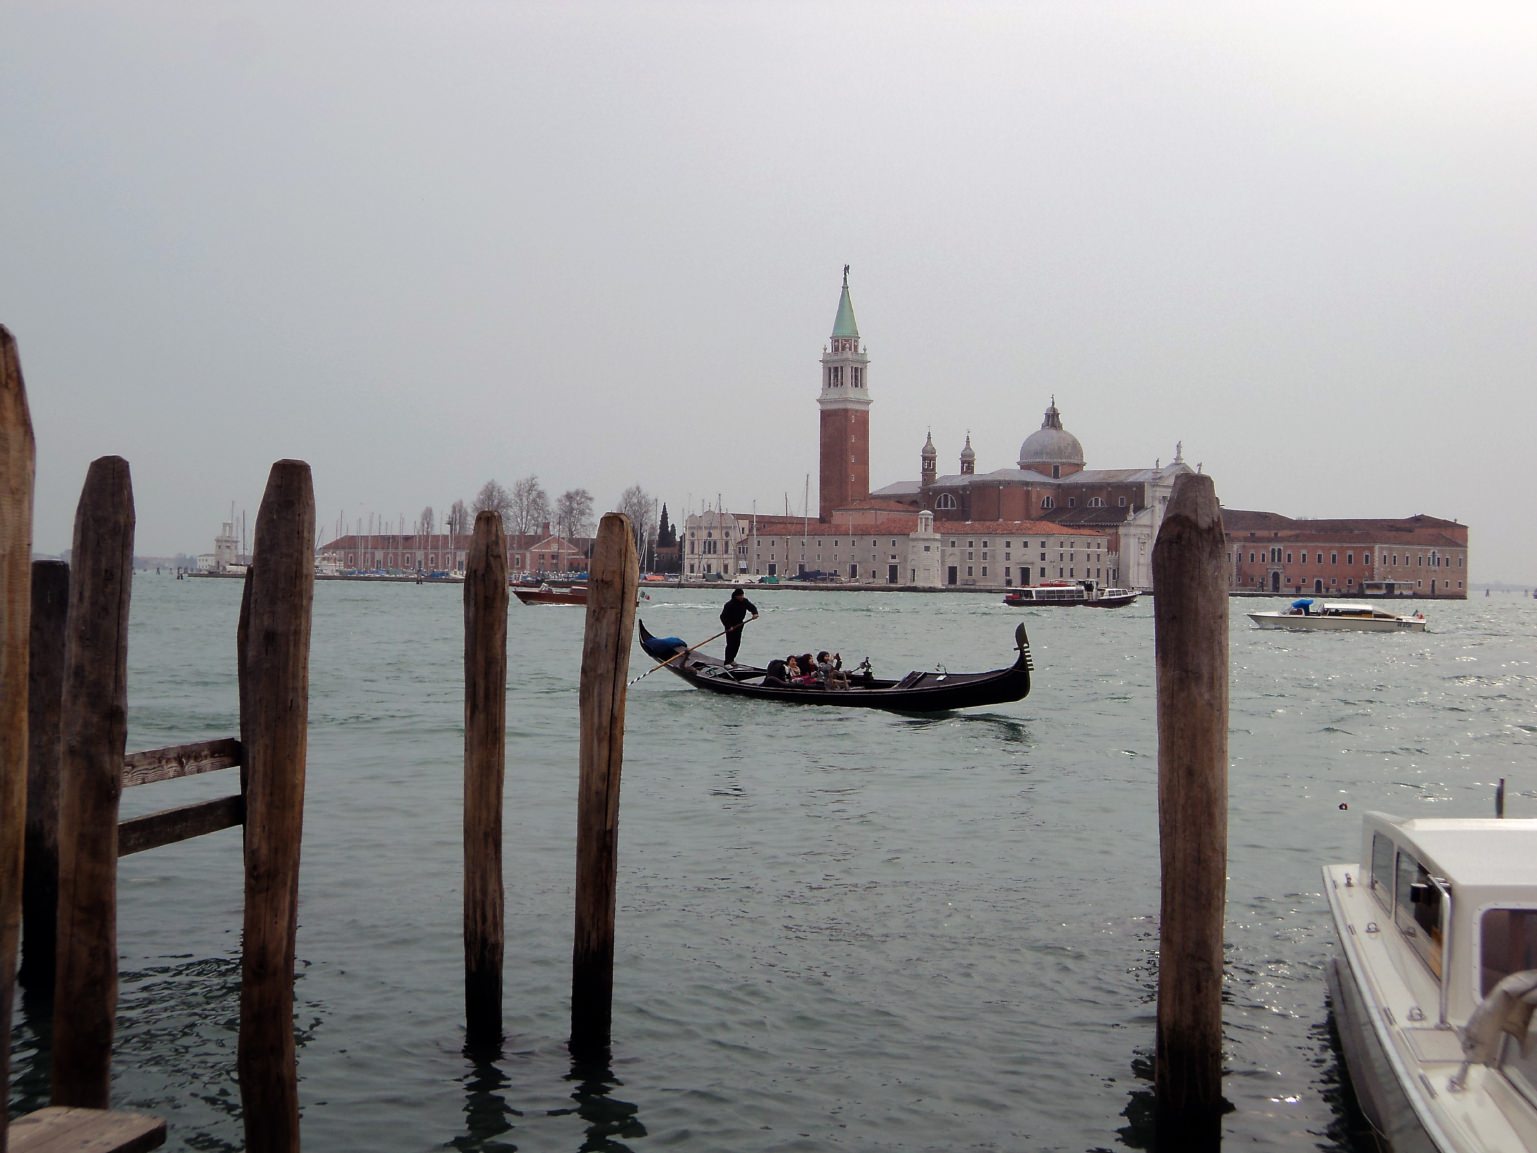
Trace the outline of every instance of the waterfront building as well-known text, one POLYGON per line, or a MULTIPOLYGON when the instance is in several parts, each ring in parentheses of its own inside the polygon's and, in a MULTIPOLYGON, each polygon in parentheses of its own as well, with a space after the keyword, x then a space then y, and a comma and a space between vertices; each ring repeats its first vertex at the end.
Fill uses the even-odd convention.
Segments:
MULTIPOLYGON (((374 572, 392 574, 428 573, 438 571, 463 572, 472 541, 472 534, 423 533, 391 534, 346 534, 321 546, 320 552, 335 561, 344 572, 374 572)), ((587 568, 587 545, 569 542, 551 532, 547 523, 538 534, 506 534, 509 573, 536 575, 581 571, 587 568)))
POLYGON ((1468 587, 1468 528, 1464 524, 1423 515, 1402 519, 1293 519, 1273 513, 1223 509, 1232 590, 1322 596, 1398 596, 1466 599, 1468 587))
POLYGON ((713 510, 688 518, 684 544, 684 576, 689 579, 789 578, 810 574, 852 583, 921 588, 993 588, 1057 579, 1094 579, 1107 584, 1115 581, 1115 559, 1103 534, 1094 529, 1059 526, 1042 521, 935 522, 934 513, 869 510, 865 517, 844 509, 830 523, 808 518, 742 516, 713 510))

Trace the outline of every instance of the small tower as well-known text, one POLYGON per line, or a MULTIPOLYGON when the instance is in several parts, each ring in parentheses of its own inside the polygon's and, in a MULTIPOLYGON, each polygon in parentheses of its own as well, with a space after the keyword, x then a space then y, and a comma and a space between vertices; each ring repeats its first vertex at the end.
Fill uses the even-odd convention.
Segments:
POLYGON ((848 287, 849 265, 845 265, 840 299, 831 339, 822 357, 822 387, 818 402, 820 409, 819 520, 829 520, 833 510, 869 497, 869 408, 871 401, 867 389, 868 356, 862 351, 848 287))
POLYGON ((975 475, 975 453, 971 444, 969 431, 966 436, 965 444, 960 455, 960 474, 966 476, 975 475))
POLYGON ((921 486, 927 488, 933 484, 937 476, 937 452, 932 439, 931 429, 921 452, 921 486))

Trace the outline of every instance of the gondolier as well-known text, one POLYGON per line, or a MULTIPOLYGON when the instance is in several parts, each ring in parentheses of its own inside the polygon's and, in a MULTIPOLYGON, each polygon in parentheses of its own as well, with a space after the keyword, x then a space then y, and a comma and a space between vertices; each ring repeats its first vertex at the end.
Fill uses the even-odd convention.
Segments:
POLYGON ((760 615, 755 606, 746 598, 744 590, 740 587, 735 587, 719 618, 726 631, 725 661, 728 665, 733 663, 740 647, 742 627, 749 612, 754 620, 760 615))

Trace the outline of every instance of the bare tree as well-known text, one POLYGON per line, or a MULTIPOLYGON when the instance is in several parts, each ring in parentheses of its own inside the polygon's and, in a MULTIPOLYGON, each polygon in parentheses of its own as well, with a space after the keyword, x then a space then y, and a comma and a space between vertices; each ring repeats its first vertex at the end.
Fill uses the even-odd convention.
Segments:
POLYGON ((588 535, 592 518, 594 503, 591 495, 585 488, 565 491, 557 500, 555 508, 557 531, 566 541, 574 543, 577 537, 588 535))
POLYGON ((626 489, 621 496, 616 511, 630 517, 635 546, 639 555, 651 524, 651 518, 654 514, 655 502, 640 486, 636 485, 626 489))
POLYGON ((435 513, 431 506, 427 506, 422 511, 419 517, 418 525, 420 533, 429 536, 434 533, 436 525, 435 513))
POLYGON ((508 517, 503 517, 509 532, 521 536, 533 533, 550 520, 550 506, 548 497, 535 475, 530 475, 515 482, 510 496, 508 517))
POLYGON ((504 527, 510 531, 512 507, 512 498, 507 490, 492 478, 479 491, 474 499, 473 510, 476 513, 487 510, 494 511, 501 517, 504 527))
POLYGON ((448 515, 448 530, 450 534, 456 537, 469 531, 469 512, 463 500, 454 500, 448 515))

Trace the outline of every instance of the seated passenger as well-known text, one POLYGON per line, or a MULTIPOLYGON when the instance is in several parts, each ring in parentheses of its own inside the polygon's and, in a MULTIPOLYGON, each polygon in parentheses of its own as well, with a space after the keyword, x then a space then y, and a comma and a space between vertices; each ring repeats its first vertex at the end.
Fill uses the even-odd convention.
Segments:
POLYGON ((795 685, 806 687, 814 686, 820 683, 812 656, 808 653, 787 659, 790 682, 795 685))
POLYGON ((788 663, 783 659, 776 659, 769 662, 762 683, 766 686, 786 686, 789 682, 788 663))
POLYGON ((831 654, 825 650, 821 650, 817 655, 817 673, 822 682, 829 688, 847 688, 849 683, 846 675, 842 672, 841 659, 841 654, 831 654))

